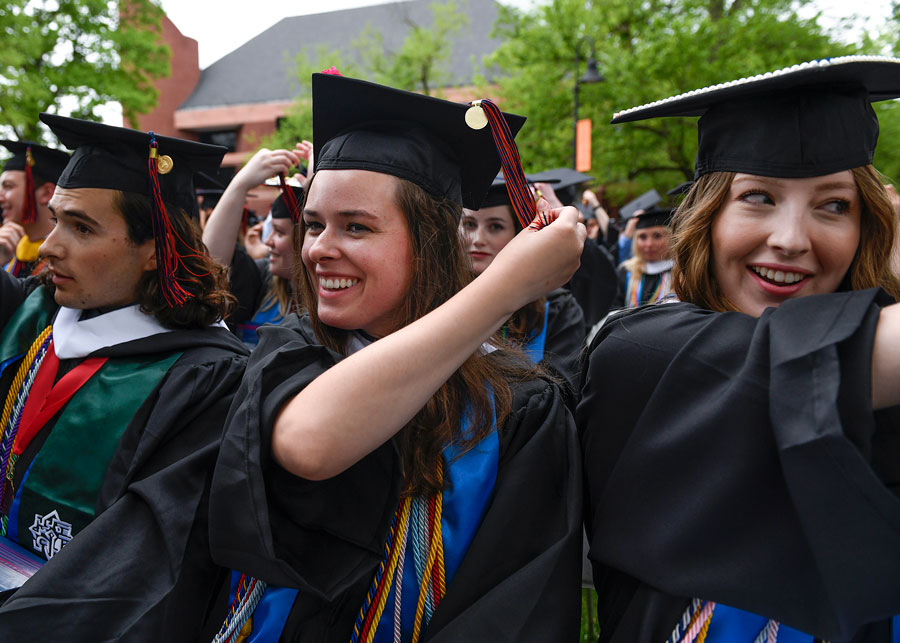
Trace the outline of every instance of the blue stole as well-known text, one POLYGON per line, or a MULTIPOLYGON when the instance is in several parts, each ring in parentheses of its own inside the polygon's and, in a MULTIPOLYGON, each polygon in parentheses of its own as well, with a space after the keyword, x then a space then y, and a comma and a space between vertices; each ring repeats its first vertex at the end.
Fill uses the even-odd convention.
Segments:
POLYGON ((238 337, 244 344, 249 346, 254 347, 258 344, 257 330, 259 326, 266 324, 281 324, 285 317, 281 312, 276 302, 270 309, 257 311, 251 320, 245 323, 237 325, 238 337))
MULTIPOLYGON (((448 588, 472 541, 492 497, 497 475, 499 456, 499 439, 495 420, 490 433, 461 457, 459 445, 451 444, 444 449, 444 457, 451 487, 443 492, 442 529, 446 584, 448 588)), ((252 632, 245 643, 277 643, 280 637, 299 590, 267 586, 253 614, 252 632)), ((415 570, 414 547, 412 542, 407 545, 404 563, 401 600, 402 606, 402 641, 410 641, 412 636, 419 586, 415 570)), ((393 618, 395 582, 390 591, 385 608, 373 639, 375 643, 393 643, 393 618)), ((241 573, 232 572, 230 597, 233 599, 241 573)), ((471 428, 469 416, 463 416, 462 435, 470 436, 471 428)))
POLYGON ((549 311, 549 302, 545 302, 545 306, 543 328, 523 346, 523 351, 530 360, 535 364, 540 363, 544 357, 547 334, 549 311))
MULTIPOLYGON (((280 637, 298 593, 297 589, 267 586, 252 615, 252 632, 246 640, 247 643, 277 643, 280 637)), ((231 577, 230 600, 233 601, 238 587, 238 583, 242 574, 234 570, 231 577)))
MULTIPOLYGON (((721 604, 716 604, 706 638, 706 643, 753 643, 758 640, 764 643, 769 643, 764 634, 760 639, 760 633, 766 629, 769 619, 755 614, 721 604)), ((796 630, 780 623, 777 635, 777 643, 813 643, 814 637, 796 630)))

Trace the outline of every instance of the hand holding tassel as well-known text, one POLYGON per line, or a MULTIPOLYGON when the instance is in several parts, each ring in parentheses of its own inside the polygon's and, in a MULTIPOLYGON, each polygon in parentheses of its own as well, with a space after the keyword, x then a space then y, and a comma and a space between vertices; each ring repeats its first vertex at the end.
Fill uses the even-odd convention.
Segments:
POLYGON ((539 298, 566 283, 578 268, 587 233, 584 225, 578 221, 578 211, 572 206, 552 209, 544 199, 538 202, 538 214, 531 224, 506 245, 481 276, 491 279, 499 279, 507 285, 506 292, 514 299, 513 310, 539 298))

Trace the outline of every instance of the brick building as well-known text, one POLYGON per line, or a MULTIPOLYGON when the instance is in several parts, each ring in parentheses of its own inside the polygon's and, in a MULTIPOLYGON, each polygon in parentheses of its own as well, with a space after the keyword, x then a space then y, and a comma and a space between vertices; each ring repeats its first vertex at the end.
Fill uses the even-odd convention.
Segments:
MULTIPOLYGON (((411 24, 430 26, 432 19, 431 0, 411 0, 345 10, 285 18, 203 70, 199 70, 197 41, 183 35, 167 17, 163 22, 163 37, 172 49, 172 75, 157 82, 160 92, 159 104, 150 114, 140 116, 134 128, 224 145, 230 149, 223 162, 222 175, 227 178, 256 150, 262 137, 273 133, 298 91, 294 58, 302 52, 313 58, 318 48, 346 52, 348 44, 356 40, 367 26, 379 32, 387 51, 399 50, 411 24)), ((443 94, 455 100, 468 100, 474 97, 469 90, 475 73, 484 73, 480 61, 500 43, 489 36, 497 17, 498 9, 495 0, 467 0, 461 5, 470 23, 455 34, 453 47, 442 74, 451 79, 450 87, 442 89, 443 94)))

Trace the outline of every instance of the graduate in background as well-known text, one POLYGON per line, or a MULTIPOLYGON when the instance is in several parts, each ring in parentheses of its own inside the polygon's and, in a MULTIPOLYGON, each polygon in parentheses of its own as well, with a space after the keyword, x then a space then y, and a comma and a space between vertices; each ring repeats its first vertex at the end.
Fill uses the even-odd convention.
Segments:
POLYGON ((246 350, 221 322, 232 304, 224 271, 207 256, 189 214, 195 205, 192 172, 217 169, 225 148, 42 113, 42 119, 74 154, 61 174, 49 205, 56 224, 40 249, 48 267, 41 277, 22 280, 0 273, 0 390, 6 401, 0 419, 2 481, 0 545, 11 542, 48 562, 0 608, 0 640, 167 641, 203 639, 198 627, 225 573, 211 562, 207 539, 207 506, 209 485, 226 413, 246 365, 246 350))
POLYGON ((284 187, 292 191, 292 199, 282 192, 272 203, 270 212, 272 232, 263 240, 269 252, 267 257, 247 265, 246 252, 235 242, 246 197, 249 191, 274 176, 288 173, 292 168, 301 166, 301 159, 309 159, 311 143, 302 140, 293 151, 284 149, 269 150, 264 148, 256 153, 231 181, 212 213, 203 234, 204 242, 208 244, 212 256, 220 263, 231 267, 232 281, 249 285, 241 289, 242 297, 239 303, 247 312, 235 321, 235 330, 243 342, 251 348, 258 343, 257 328, 266 323, 279 324, 294 307, 291 280, 293 268, 293 228, 299 216, 299 204, 303 197, 303 187, 290 178, 284 187))
POLYGON ((32 143, 0 140, 0 144, 14 154, 7 160, 0 175, 0 208, 3 220, 0 226, 0 263, 5 271, 16 277, 25 277, 36 274, 43 268, 44 262, 40 260, 39 247, 54 226, 48 204, 53 195, 56 181, 69 159, 69 153, 32 143))
MULTIPOLYGON (((217 641, 239 632, 249 641, 542 641, 574 640, 578 633, 581 536, 581 471, 574 428, 557 386, 537 376, 526 359, 498 348, 500 338, 489 339, 515 311, 565 282, 575 269, 586 233, 573 208, 552 212, 557 219, 539 231, 525 230, 474 281, 457 231, 463 205, 477 210, 500 166, 490 129, 467 126, 466 106, 334 75, 313 74, 312 85, 316 172, 309 182, 297 239, 303 264, 294 285, 308 314, 291 314, 282 325, 263 327, 237 402, 231 412, 213 482, 211 537, 215 560, 235 570, 230 612, 217 641)), ((524 119, 508 116, 513 133, 524 119)))
POLYGON ((618 289, 613 308, 632 308, 652 303, 656 303, 674 297, 671 273, 673 262, 671 256, 671 230, 670 226, 673 210, 669 208, 658 208, 654 207, 635 216, 636 221, 633 239, 634 255, 620 264, 617 270, 618 289))
POLYGON ((594 179, 587 175, 568 168, 557 168, 540 172, 532 175, 536 190, 547 199, 552 208, 567 205, 578 207, 584 216, 588 237, 583 250, 579 267, 565 287, 574 297, 583 312, 586 326, 590 328, 608 313, 616 292, 615 262, 599 236, 591 239, 591 228, 598 225, 597 216, 609 218, 601 206, 591 207, 578 197, 578 186, 594 179))
POLYGON ((605 325, 592 345, 577 413, 586 466, 586 511, 602 641, 620 643, 818 642, 895 643, 900 632, 890 618, 900 612, 900 356, 900 283, 888 266, 896 219, 881 179, 871 164, 879 126, 870 101, 900 96, 900 59, 848 57, 819 61, 694 92, 618 114, 614 122, 700 113, 696 180, 675 216, 674 283, 681 303, 648 306, 619 315, 605 325))
MULTIPOLYGON (((573 395, 578 382, 577 359, 583 347, 586 330, 583 312, 573 295, 563 288, 558 288, 542 298, 528 304, 517 311, 501 329, 501 336, 507 345, 522 349, 534 363, 543 363, 567 381, 573 395)), ((488 267, 500 251, 522 230, 513 211, 506 184, 501 175, 492 184, 480 208, 476 210, 464 209, 459 228, 475 274, 479 275, 488 267)))

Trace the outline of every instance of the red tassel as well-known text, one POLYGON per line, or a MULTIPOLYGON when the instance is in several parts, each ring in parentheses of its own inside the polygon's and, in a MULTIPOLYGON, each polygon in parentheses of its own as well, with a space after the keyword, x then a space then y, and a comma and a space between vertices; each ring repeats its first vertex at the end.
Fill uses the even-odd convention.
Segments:
POLYGON ((241 230, 242 234, 246 234, 248 226, 249 216, 249 210, 248 206, 244 203, 242 214, 241 226, 241 230))
POLYGON ((287 185, 284 173, 280 173, 279 177, 283 198, 288 208, 292 220, 294 224, 299 223, 301 217, 300 206, 293 189, 287 185))
POLYGON ((513 209, 522 228, 542 226, 533 224, 538 214, 535 200, 525 178, 516 144, 513 136, 499 108, 490 100, 484 99, 480 101, 473 101, 470 105, 480 105, 484 111, 488 121, 496 147, 500 156, 503 175, 513 209))
MULTIPOLYGON (((158 143, 152 130, 150 134, 150 150, 148 167, 153 207, 153 229, 156 246, 157 270, 163 297, 171 308, 180 307, 194 295, 181 286, 178 275, 179 267, 183 267, 183 262, 176 245, 176 237, 184 246, 189 247, 175 232, 165 208, 161 193, 158 175, 158 143)), ((192 254, 198 254, 192 248, 192 254)))
POLYGON ((32 168, 35 164, 30 145, 26 149, 25 178, 25 190, 22 221, 23 224, 31 224, 37 222, 37 205, 35 191, 35 186, 32 168))

